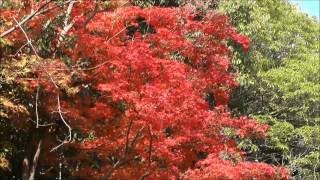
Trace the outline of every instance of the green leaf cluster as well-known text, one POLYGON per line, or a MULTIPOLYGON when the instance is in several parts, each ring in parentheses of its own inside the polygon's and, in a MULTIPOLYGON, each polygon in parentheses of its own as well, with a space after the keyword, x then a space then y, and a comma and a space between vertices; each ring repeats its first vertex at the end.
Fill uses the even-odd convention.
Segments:
POLYGON ((297 7, 284 0, 234 0, 230 1, 219 1, 219 11, 229 16, 231 21, 237 28, 239 32, 250 37, 251 41, 250 51, 246 53, 236 46, 229 44, 235 55, 233 62, 233 71, 240 75, 238 79, 240 86, 233 93, 229 106, 233 111, 234 115, 247 115, 269 125, 268 138, 264 141, 255 141, 247 144, 247 151, 250 147, 258 147, 257 151, 249 152, 254 160, 283 165, 289 168, 294 178, 301 179, 311 179, 320 178, 319 158, 320 144, 319 140, 320 126, 320 76, 319 39, 320 26, 316 19, 298 11, 297 7))

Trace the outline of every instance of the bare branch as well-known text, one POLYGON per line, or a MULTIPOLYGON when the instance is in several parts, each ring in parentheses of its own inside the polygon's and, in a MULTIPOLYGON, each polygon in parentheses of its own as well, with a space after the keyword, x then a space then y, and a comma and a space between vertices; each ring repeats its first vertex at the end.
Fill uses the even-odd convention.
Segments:
POLYGON ((113 36, 111 38, 107 39, 106 43, 107 43, 114 38, 127 29, 127 27, 124 28, 117 33, 113 36))
POLYGON ((22 52, 22 49, 28 45, 29 43, 28 42, 26 43, 22 46, 21 46, 17 52, 16 52, 14 56, 17 56, 19 52, 22 52))
POLYGON ((59 176, 58 180, 61 180, 62 178, 62 163, 60 161, 59 166, 59 176))
POLYGON ((150 126, 148 126, 149 136, 150 134, 149 145, 148 154, 149 166, 151 164, 152 150, 152 132, 150 126))
MULTIPOLYGON (((62 114, 63 114, 62 109, 61 111, 60 97, 58 93, 57 98, 57 105, 58 113, 60 117, 60 118, 65 125, 68 129, 68 131, 69 135, 67 136, 66 141, 65 139, 62 143, 55 147, 50 150, 50 152, 52 152, 56 150, 63 145, 67 143, 71 142, 72 138, 72 129, 69 125, 64 118, 62 114)), ((54 82, 54 80, 49 72, 45 70, 45 71, 53 84, 57 90, 58 89, 59 89, 58 85, 54 82)))
POLYGON ((72 129, 68 124, 63 117, 61 109, 60 101, 60 97, 58 96, 57 95, 58 109, 60 117, 63 122, 67 127, 69 131, 68 142, 70 142, 72 138, 72 134, 71 133, 72 129))
MULTIPOLYGON (((32 19, 33 17, 38 16, 45 13, 58 7, 60 6, 58 5, 45 9, 46 6, 52 2, 54 1, 52 0, 48 0, 47 2, 40 6, 37 10, 32 12, 20 22, 19 22, 20 27, 28 21, 32 19)), ((19 27, 18 25, 16 25, 12 27, 11 28, 4 32, 0 35, 0 38, 2 38, 8 35, 13 32, 13 31, 19 27)), ((70 3, 76 0, 69 0, 60 5, 65 5, 70 3)))
POLYGON ((16 28, 20 27, 25 23, 31 19, 35 16, 39 15, 42 13, 38 13, 42 10, 50 3, 54 0, 50 0, 48 1, 41 6, 35 11, 33 12, 25 18, 19 23, 8 30, 4 32, 0 35, 0 38, 2 38, 7 35, 14 31, 16 28))
POLYGON ((86 68, 80 69, 84 71, 88 71, 96 69, 108 63, 108 61, 106 61, 93 67, 87 68, 86 68))
POLYGON ((30 172, 29 180, 34 180, 35 173, 39 157, 41 149, 42 140, 40 140, 38 144, 36 152, 34 156, 32 166, 30 172))
POLYGON ((40 87, 38 84, 36 95, 35 110, 36 108, 36 128, 39 128, 39 118, 38 109, 38 105, 39 93, 40 87))
MULTIPOLYGON (((56 125, 56 123, 42 124, 39 123, 38 126, 41 127, 46 127, 56 125)), ((32 120, 28 120, 36 124, 37 122, 32 120)))
POLYGON ((50 152, 56 151, 56 150, 65 144, 67 143, 64 141, 63 142, 51 149, 50 152))
POLYGON ((85 28, 89 22, 93 19, 98 12, 98 4, 96 4, 94 8, 94 9, 89 16, 85 21, 86 22, 84 22, 82 27, 85 28))
POLYGON ((142 131, 144 130, 145 126, 144 126, 140 128, 137 132, 135 136, 131 142, 130 146, 129 147, 129 148, 133 148, 134 145, 138 139, 141 135, 142 131))
MULTIPOLYGON (((36 55, 38 59, 39 58, 40 58, 35 47, 33 46, 32 42, 25 31, 22 27, 13 16, 14 21, 17 23, 17 24, 19 28, 20 28, 27 40, 27 44, 29 44, 36 55)), ((36 128, 39 128, 39 120, 38 107, 39 91, 40 88, 38 84, 36 95, 36 101, 35 105, 36 111, 36 128)), ((38 81, 39 83, 39 79, 38 77, 38 81)))
POLYGON ((67 139, 57 146, 51 149, 50 152, 57 150, 58 148, 67 143, 71 142, 72 138, 72 129, 68 123, 67 123, 62 114, 60 101, 60 97, 58 94, 57 99, 58 112, 60 117, 60 118, 65 125, 68 129, 69 135, 68 134, 67 139))
POLYGON ((150 172, 148 171, 144 173, 139 179, 140 180, 144 180, 149 174, 150 176, 150 172))
POLYGON ((130 131, 133 123, 133 120, 131 119, 128 126, 126 134, 126 140, 125 149, 125 153, 127 153, 128 152, 129 138, 130 131))
POLYGON ((39 56, 36 49, 35 48, 32 43, 32 42, 25 31, 15 18, 13 17, 14 20, 17 24, 20 29, 21 29, 27 40, 27 42, 31 47, 38 58, 39 58, 39 56))
POLYGON ((40 86, 38 85, 37 89, 36 100, 36 116, 37 124, 37 128, 39 128, 39 118, 38 107, 39 93, 40 86))
POLYGON ((109 179, 112 175, 114 171, 120 164, 120 161, 122 160, 118 160, 112 167, 110 171, 101 179, 105 180, 109 180, 109 179))

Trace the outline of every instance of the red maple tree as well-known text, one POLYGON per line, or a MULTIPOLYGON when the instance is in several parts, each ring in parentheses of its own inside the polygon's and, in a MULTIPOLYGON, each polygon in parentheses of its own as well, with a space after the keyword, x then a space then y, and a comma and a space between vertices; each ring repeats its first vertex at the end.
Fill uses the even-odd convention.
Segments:
MULTIPOLYGON (((66 35, 77 40, 70 46, 56 38, 52 40, 53 46, 59 46, 59 51, 48 55, 57 57, 42 61, 32 74, 37 79, 28 83, 34 95, 38 90, 38 116, 48 122, 60 122, 59 126, 47 128, 50 135, 43 137, 44 146, 40 159, 40 166, 57 163, 58 152, 68 148, 74 151, 71 156, 64 154, 61 162, 66 165, 73 176, 78 176, 84 179, 99 179, 103 177, 109 179, 205 179, 288 179, 287 170, 265 164, 245 161, 245 153, 240 150, 234 140, 223 133, 225 128, 233 129, 239 137, 264 138, 268 127, 245 117, 233 118, 226 108, 231 90, 238 85, 235 81, 236 75, 229 72, 231 53, 226 44, 232 41, 242 46, 244 51, 249 51, 249 39, 237 33, 226 16, 214 13, 199 14, 191 8, 165 8, 155 7, 142 9, 138 7, 114 7, 99 12, 93 1, 77 2, 70 13, 71 26, 66 35), (50 149, 58 143, 55 136, 67 131, 66 127, 73 129, 58 149, 50 149), (74 131, 83 134, 94 134, 94 138, 79 142, 74 139, 74 131), (62 60, 67 57, 68 63, 62 60)), ((61 12, 61 8, 52 9, 48 14, 38 16, 29 22, 28 26, 35 30, 28 35, 33 39, 41 38, 41 23, 61 12)), ((9 36, 15 39, 17 46, 25 42, 23 33, 17 30, 9 36)), ((62 32, 62 27, 53 30, 58 34, 62 32)), ((9 18, 15 12, 9 11, 5 17, 9 18)))

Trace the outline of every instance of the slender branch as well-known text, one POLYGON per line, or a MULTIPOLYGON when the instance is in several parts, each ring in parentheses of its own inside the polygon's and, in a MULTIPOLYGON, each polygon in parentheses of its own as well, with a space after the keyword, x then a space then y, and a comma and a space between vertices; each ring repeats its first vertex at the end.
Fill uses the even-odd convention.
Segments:
MULTIPOLYGON (((66 140, 65 140, 60 144, 51 149, 50 152, 52 152, 56 150, 63 145, 67 143, 71 142, 72 138, 72 129, 68 123, 67 123, 62 114, 63 114, 62 109, 61 111, 60 97, 58 93, 57 98, 57 105, 58 113, 62 122, 63 122, 68 129, 68 131, 69 135, 68 135, 66 140)), ((45 71, 50 79, 52 83, 55 87, 57 89, 59 89, 58 85, 54 82, 54 80, 49 72, 45 70, 45 71)))
POLYGON ((50 152, 56 151, 58 149, 65 144, 67 143, 64 141, 63 142, 51 149, 50 152))
MULTIPOLYGON (((41 127, 46 127, 56 125, 56 123, 42 124, 39 123, 38 126, 41 127)), ((35 124, 38 122, 31 120, 28 120, 34 123, 35 124)))
POLYGON ((32 166, 30 172, 29 180, 34 180, 35 173, 39 157, 41 149, 42 140, 40 140, 38 144, 36 152, 34 156, 32 166))
POLYGON ((62 178, 62 163, 60 161, 59 166, 59 176, 58 180, 61 180, 62 178))
MULTIPOLYGON (((15 18, 13 17, 14 20, 17 24, 19 28, 20 28, 24 35, 27 40, 27 44, 29 44, 36 55, 38 59, 39 58, 40 58, 35 47, 33 46, 32 42, 25 31, 15 18)), ((36 101, 35 105, 36 111, 36 128, 39 128, 39 120, 38 107, 39 91, 40 88, 38 84, 36 95, 36 101)), ((38 77, 38 81, 39 83, 39 79, 38 77)))
POLYGON ((13 16, 14 21, 16 22, 18 26, 22 31, 27 40, 27 43, 30 45, 37 57, 39 57, 39 56, 36 49, 35 48, 32 43, 32 42, 25 31, 15 18, 13 16))
POLYGON ((57 99, 58 111, 60 118, 65 125, 68 129, 69 135, 68 134, 67 139, 57 146, 51 149, 50 152, 57 150, 58 148, 67 143, 71 142, 72 138, 72 129, 68 123, 67 123, 62 114, 60 101, 60 97, 58 94, 57 99))
POLYGON ((89 22, 93 19, 98 12, 98 4, 96 4, 93 11, 85 21, 83 24, 83 28, 85 28, 89 22))
POLYGON ((140 180, 144 180, 149 174, 150 176, 150 172, 148 171, 144 173, 139 179, 140 180))
POLYGON ((72 129, 68 124, 63 117, 61 109, 60 101, 60 97, 58 96, 57 95, 58 109, 60 117, 63 122, 67 127, 69 131, 68 141, 70 142, 72 139, 72 134, 71 133, 72 129))
POLYGON ((109 61, 106 60, 106 61, 93 67, 88 68, 84 68, 80 70, 87 71, 88 71, 96 69, 108 63, 109 61))
POLYGON ((141 133, 145 127, 144 126, 140 128, 137 132, 135 136, 131 142, 130 146, 128 147, 131 148, 132 148, 139 137, 140 137, 141 133))
POLYGON ((58 89, 59 89, 58 85, 55 83, 50 73, 45 69, 44 70, 48 76, 50 80, 57 90, 58 89))
POLYGON ((36 128, 39 128, 39 117, 38 110, 38 106, 39 92, 40 87, 38 84, 36 95, 35 110, 36 108, 36 128))
POLYGON ((19 52, 22 52, 22 49, 28 45, 29 43, 28 42, 26 43, 22 46, 21 46, 17 52, 16 52, 14 56, 17 56, 19 52))
POLYGON ((150 134, 149 145, 148 154, 149 166, 151 164, 152 150, 152 132, 150 126, 148 126, 149 136, 150 134))
POLYGON ((127 153, 128 152, 129 138, 130 131, 133 123, 133 120, 131 119, 128 126, 126 134, 126 140, 125 149, 125 153, 127 153))
MULTIPOLYGON (((32 12, 20 22, 19 22, 20 27, 28 21, 32 19, 33 17, 38 16, 45 13, 58 7, 60 6, 58 5, 44 9, 46 6, 52 2, 53 2, 53 0, 49 0, 38 8, 37 10, 32 12)), ((18 25, 16 25, 12 27, 11 28, 4 32, 0 35, 0 38, 2 38, 8 35, 13 32, 13 31, 19 27, 18 25)), ((68 0, 61 4, 61 5, 65 5, 72 2, 76 0, 68 0)))
POLYGON ((120 165, 120 160, 118 160, 112 167, 112 169, 101 179, 105 180, 109 180, 109 179, 113 173, 116 168, 120 165))
POLYGON ((22 26, 25 23, 31 19, 35 16, 39 15, 42 9, 46 7, 47 5, 53 1, 54 0, 50 0, 48 1, 42 5, 35 11, 30 14, 19 23, 8 30, 4 32, 0 35, 0 38, 2 38, 6 36, 12 32, 17 28, 22 26))
POLYGON ((117 33, 113 36, 111 38, 107 39, 106 43, 107 43, 111 40, 117 36, 125 30, 128 28, 126 27, 122 29, 117 33))

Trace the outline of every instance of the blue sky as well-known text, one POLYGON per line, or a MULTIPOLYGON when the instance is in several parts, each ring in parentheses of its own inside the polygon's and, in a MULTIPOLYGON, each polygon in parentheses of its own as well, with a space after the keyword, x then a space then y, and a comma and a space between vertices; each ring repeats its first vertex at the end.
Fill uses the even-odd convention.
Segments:
POLYGON ((301 11, 307 13, 311 16, 316 16, 318 20, 319 18, 320 20, 319 16, 320 12, 320 0, 289 0, 294 4, 298 4, 300 7, 301 11))

